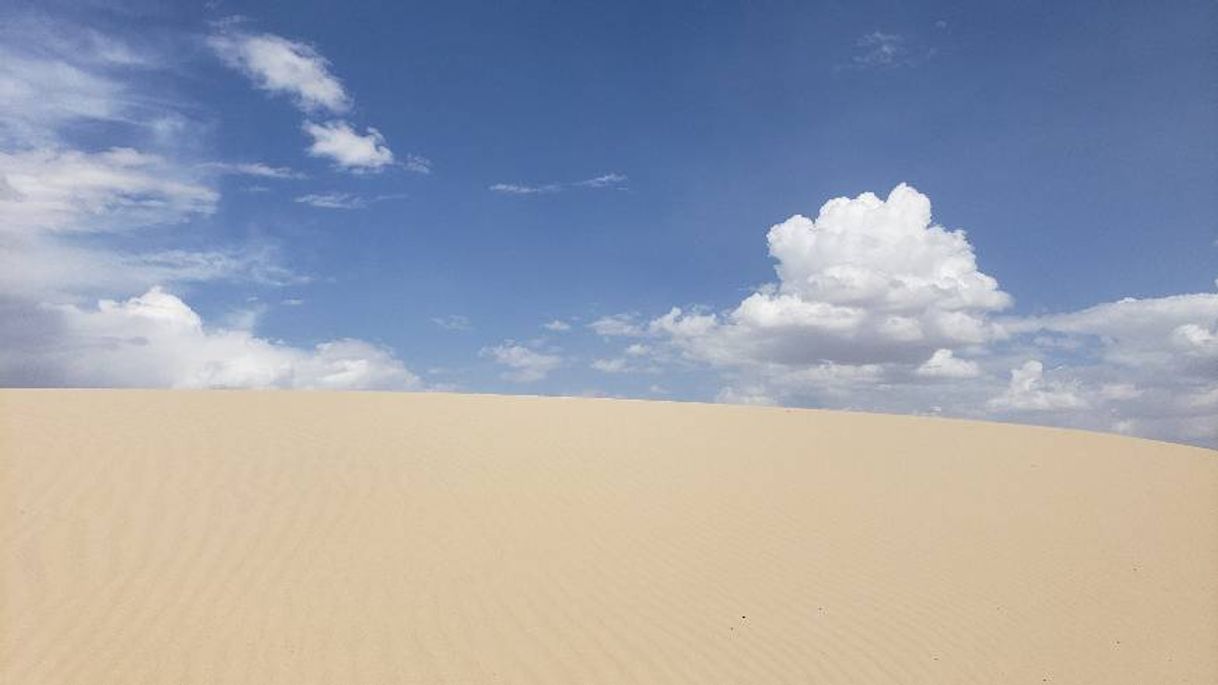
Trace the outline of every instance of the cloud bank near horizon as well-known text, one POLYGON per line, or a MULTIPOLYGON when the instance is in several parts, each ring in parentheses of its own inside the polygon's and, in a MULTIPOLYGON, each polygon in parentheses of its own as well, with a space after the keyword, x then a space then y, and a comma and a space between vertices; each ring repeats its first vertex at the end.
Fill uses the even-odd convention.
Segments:
MULTIPOLYGON (((175 65, 168 55, 143 53, 117 39, 71 27, 33 23, 7 36, 0 65, 0 90, 15 95, 0 105, 0 316, 0 386, 197 387, 276 387, 374 389, 423 388, 421 381, 384 347, 346 337, 302 348, 256 335, 256 312, 245 312, 244 325, 211 325, 172 290, 205 283, 231 282, 276 287, 309 280, 281 263, 273 242, 191 247, 189 225, 214 215, 223 199, 217 177, 236 174, 275 180, 300 179, 300 172, 257 162, 200 162, 184 140, 197 133, 179 109, 191 106, 141 90, 145 75, 175 65), (70 143, 72 127, 99 122, 123 128, 127 145, 94 149, 70 143)), ((260 82, 267 90, 294 92, 303 108, 344 109, 348 98, 315 53, 269 39, 247 55, 250 68, 266 77, 260 82)), ((351 166, 375 166, 377 160, 356 157, 351 166)), ((325 153, 340 158, 339 146, 325 153)))
POLYGON ((903 183, 883 199, 871 193, 826 201, 815 219, 798 215, 772 227, 766 236, 778 281, 762 285, 730 310, 678 307, 647 320, 632 314, 607 315, 589 325, 599 336, 651 341, 649 354, 657 364, 693 363, 719 375, 723 384, 715 399, 724 402, 832 407, 1006 420, 1109 431, 1218 446, 1218 292, 1103 303, 1083 310, 1039 317, 1003 315, 1015 302, 994 277, 981 271, 966 234, 933 223, 929 198, 903 183))

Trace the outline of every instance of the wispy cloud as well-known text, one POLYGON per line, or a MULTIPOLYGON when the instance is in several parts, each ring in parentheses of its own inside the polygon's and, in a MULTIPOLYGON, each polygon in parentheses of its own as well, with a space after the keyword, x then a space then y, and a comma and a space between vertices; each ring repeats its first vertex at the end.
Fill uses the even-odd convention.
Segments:
POLYGON ((275 167, 259 162, 250 163, 230 162, 208 162, 200 165, 200 168, 220 174, 249 176, 272 179, 303 179, 307 176, 301 172, 285 167, 275 167))
POLYGON ((286 94, 293 97, 296 105, 305 112, 326 111, 337 114, 345 113, 352 107, 351 99, 340 80, 330 72, 329 62, 310 45, 268 33, 257 34, 233 31, 214 34, 208 38, 208 44, 226 63, 246 74, 259 88, 275 94, 286 94))
POLYGON ((905 35, 874 30, 859 37, 855 42, 856 51, 848 64, 836 66, 835 70, 882 70, 916 66, 925 62, 936 54, 936 48, 928 46, 916 36, 905 35))
POLYGON ((0 209, 3 231, 42 232, 106 232, 156 224, 183 221, 194 215, 213 213, 219 195, 214 189, 194 179, 189 171, 165 156, 129 148, 118 148, 97 152, 48 147, 13 153, 0 152, 0 178, 5 178, 4 193, 19 202, 6 202, 0 209))
POLYGON ((577 181, 548 183, 536 185, 513 183, 497 183, 490 186, 490 190, 497 193, 511 195, 531 195, 556 193, 571 189, 581 188, 592 189, 614 188, 619 189, 624 188, 628 180, 626 175, 615 173, 608 173, 594 177, 577 181))
POLYGON ((481 356, 490 358, 499 364, 509 369, 501 375, 504 379, 519 382, 535 382, 543 379, 552 371, 562 365, 563 359, 558 355, 541 352, 522 345, 508 341, 500 345, 484 348, 480 352, 481 356))
POLYGON ((94 31, 4 17, 0 28, 0 186, 0 385, 14 386, 291 387, 419 388, 420 383, 390 351, 354 339, 337 339, 307 349, 254 335, 255 308, 210 324, 169 289, 175 283, 227 280, 271 286, 304 281, 281 265, 273 248, 254 244, 235 249, 198 243, 206 227, 195 220, 215 213, 221 198, 213 177, 228 172, 264 178, 295 178, 295 172, 257 163, 198 165, 193 144, 200 138, 185 111, 197 106, 154 86, 172 75, 173 54, 140 53, 94 31), (87 147, 78 144, 81 125, 117 133, 111 146, 103 136, 87 147), (108 299, 110 294, 144 292, 128 299, 108 299), (182 225, 191 226, 185 241, 175 240, 182 225))
POLYGON ((331 193, 318 193, 303 195, 295 198, 295 202, 325 209, 361 209, 368 206, 368 201, 358 196, 349 193, 333 192, 331 193))
POLYGON ((378 195, 371 197, 367 197, 345 192, 325 192, 302 195, 297 197, 293 200, 298 203, 326 209, 363 209, 380 202, 404 199, 407 195, 399 193, 378 195))
POLYGON ((532 185, 534 186, 507 183, 497 183, 488 187, 491 191, 503 194, 516 195, 526 195, 552 193, 560 191, 564 186, 558 184, 532 185))
POLYGON ((886 33, 877 30, 861 36, 855 44, 861 51, 853 57, 853 62, 856 66, 866 68, 888 67, 904 63, 908 51, 903 37, 899 35, 886 33))
POLYGON ((403 167, 412 172, 424 174, 430 174, 432 171, 432 161, 425 157, 413 154, 408 154, 402 163, 403 167))
POLYGON ((616 187, 624 185, 628 180, 626 176, 618 173, 610 173, 572 183, 573 187, 595 188, 616 187))
MULTIPOLYGON (((259 88, 270 93, 290 95, 297 108, 309 117, 301 127, 311 140, 307 150, 309 155, 331 160, 339 170, 357 173, 377 172, 396 165, 395 156, 379 129, 367 126, 361 131, 342 117, 320 122, 312 120, 318 115, 343 116, 353 110, 353 100, 340 80, 331 71, 329 61, 313 46, 269 33, 252 33, 233 28, 232 22, 220 26, 207 40, 208 45, 229 66, 243 73, 259 88)), ((431 161, 418 155, 407 155, 401 167, 416 173, 430 173, 431 161)))
POLYGON ((462 315, 451 314, 445 316, 431 318, 432 322, 444 330, 457 331, 468 331, 472 330, 472 324, 468 318, 462 315))
POLYGON ((599 335, 605 337, 638 337, 644 335, 646 331, 645 326, 639 322, 636 315, 627 313, 604 316, 588 324, 589 328, 599 335))

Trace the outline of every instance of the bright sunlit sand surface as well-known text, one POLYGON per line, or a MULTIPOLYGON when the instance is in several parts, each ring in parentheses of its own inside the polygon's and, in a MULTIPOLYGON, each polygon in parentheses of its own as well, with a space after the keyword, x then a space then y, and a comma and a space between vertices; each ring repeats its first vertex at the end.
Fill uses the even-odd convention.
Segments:
POLYGON ((1218 453, 1197 448, 1062 430, 893 416, 669 403, 421 394, 111 391, 1 391, 0 407, 0 683, 24 684, 765 683, 1218 683, 1218 453))

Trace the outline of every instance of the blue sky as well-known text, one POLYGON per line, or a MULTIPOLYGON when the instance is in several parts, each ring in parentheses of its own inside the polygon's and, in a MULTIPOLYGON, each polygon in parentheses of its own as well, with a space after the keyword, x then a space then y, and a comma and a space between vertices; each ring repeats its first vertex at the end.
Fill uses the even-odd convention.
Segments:
POLYGON ((374 388, 617 396, 901 411, 1073 426, 1218 445, 1218 88, 1218 12, 1212 2, 1149 3, 626 3, 456 2, 244 3, 221 0, 208 3, 6 3, 0 14, 0 267, 0 383, 7 385, 374 388))

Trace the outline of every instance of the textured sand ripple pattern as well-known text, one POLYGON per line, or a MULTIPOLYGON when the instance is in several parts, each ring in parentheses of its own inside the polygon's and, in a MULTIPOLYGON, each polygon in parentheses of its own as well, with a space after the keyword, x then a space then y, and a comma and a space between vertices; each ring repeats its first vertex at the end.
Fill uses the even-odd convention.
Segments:
POLYGON ((667 403, 419 394, 114 391, 0 391, 0 684, 743 683, 1218 683, 1218 454, 1202 449, 1079 432, 908 417, 667 403))

